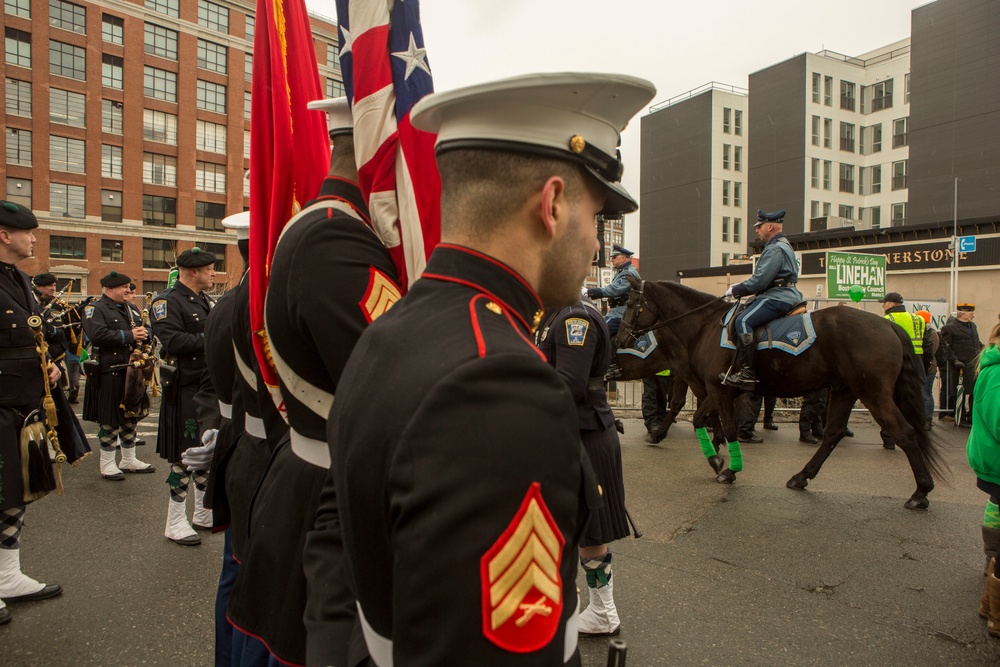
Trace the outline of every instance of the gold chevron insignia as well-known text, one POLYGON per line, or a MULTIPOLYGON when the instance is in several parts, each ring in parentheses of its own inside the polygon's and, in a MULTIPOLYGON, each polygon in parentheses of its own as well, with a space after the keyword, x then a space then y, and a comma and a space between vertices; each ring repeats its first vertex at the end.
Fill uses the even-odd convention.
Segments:
POLYGON ((362 301, 361 305, 369 322, 373 321, 383 314, 395 303, 401 298, 400 290, 384 273, 372 267, 370 271, 370 279, 368 289, 362 301))

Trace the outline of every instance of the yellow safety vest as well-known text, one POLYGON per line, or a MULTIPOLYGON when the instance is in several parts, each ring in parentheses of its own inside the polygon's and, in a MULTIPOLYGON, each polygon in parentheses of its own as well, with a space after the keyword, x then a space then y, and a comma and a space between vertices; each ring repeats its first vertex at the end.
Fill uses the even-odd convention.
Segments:
POLYGON ((906 312, 892 312, 884 315, 887 320, 893 321, 904 329, 910 338, 915 352, 919 356, 923 356, 923 350, 922 345, 926 323, 920 316, 912 315, 906 312))
POLYGON ((657 373, 658 376, 670 376, 671 374, 671 369, 667 369, 665 370, 657 373))

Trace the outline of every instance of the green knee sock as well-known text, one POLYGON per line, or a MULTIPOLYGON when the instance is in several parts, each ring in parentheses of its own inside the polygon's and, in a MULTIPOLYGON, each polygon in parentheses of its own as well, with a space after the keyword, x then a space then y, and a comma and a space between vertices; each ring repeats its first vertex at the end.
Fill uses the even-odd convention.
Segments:
POLYGON ((743 460, 741 448, 738 441, 728 442, 728 447, 730 458, 730 469, 735 472, 740 472, 743 468, 743 460))
POLYGON ((706 457, 706 458, 710 458, 716 455, 717 453, 707 432, 707 427, 696 428, 696 433, 701 449, 706 457))
POLYGON ((988 500, 984 515, 983 525, 987 528, 1000 529, 1000 506, 988 500))

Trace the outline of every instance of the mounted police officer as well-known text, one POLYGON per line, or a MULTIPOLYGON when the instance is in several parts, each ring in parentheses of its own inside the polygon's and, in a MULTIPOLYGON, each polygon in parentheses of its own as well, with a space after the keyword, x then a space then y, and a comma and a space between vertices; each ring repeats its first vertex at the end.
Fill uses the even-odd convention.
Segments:
POLYGON ((632 263, 631 258, 634 253, 618 244, 613 244, 613 250, 610 257, 613 267, 617 270, 614 278, 610 284, 602 288, 598 287, 587 289, 587 296, 592 299, 608 299, 609 309, 605 317, 612 339, 617 333, 625 310, 625 306, 631 287, 628 278, 640 279, 639 273, 632 263))
POLYGON ((200 425, 196 397, 200 390, 213 394, 205 360, 204 328, 213 303, 205 291, 214 285, 216 255, 194 247, 178 255, 179 277, 174 286, 159 294, 151 306, 153 332, 161 342, 166 365, 160 367, 164 388, 160 411, 157 453, 171 464, 171 472, 167 480, 170 490, 165 537, 187 547, 202 543, 187 519, 185 504, 191 475, 196 479, 194 525, 206 529, 212 528, 211 511, 204 508, 203 500, 207 482, 207 469, 188 471, 181 462, 183 452, 190 447, 201 445, 201 433, 208 425, 200 425))
POLYGON ((142 323, 141 318, 127 303, 130 280, 128 276, 113 271, 101 279, 102 295, 98 301, 84 308, 84 329, 93 346, 97 372, 89 372, 83 407, 83 419, 99 424, 98 436, 100 447, 100 473, 105 480, 120 481, 124 479, 123 473, 153 473, 156 467, 136 459, 135 454, 137 423, 149 410, 143 410, 139 415, 126 413, 122 405, 126 382, 126 371, 132 351, 138 343, 148 340, 151 334, 142 323), (116 466, 116 452, 120 441, 122 461, 116 466))
POLYGON ((766 243, 758 260, 753 275, 745 281, 730 286, 725 295, 741 298, 755 293, 756 299, 736 317, 735 325, 736 341, 735 364, 738 370, 720 375, 720 380, 726 385, 749 392, 754 391, 756 383, 754 365, 756 346, 754 329, 787 314, 792 307, 802 301, 802 294, 795 286, 798 279, 798 269, 794 251, 782 231, 784 210, 773 213, 758 210, 755 228, 758 237, 766 243))

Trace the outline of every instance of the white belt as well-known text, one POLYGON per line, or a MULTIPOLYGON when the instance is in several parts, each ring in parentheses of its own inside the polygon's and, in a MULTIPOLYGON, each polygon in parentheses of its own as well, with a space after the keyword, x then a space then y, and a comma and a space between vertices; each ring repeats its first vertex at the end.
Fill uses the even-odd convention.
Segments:
POLYGON ((245 422, 244 429, 248 434, 257 438, 266 439, 266 433, 262 419, 248 414, 245 417, 245 422))
POLYGON ((219 400, 218 402, 221 415, 225 418, 232 419, 232 405, 219 400))
POLYGON ((325 441, 313 439, 303 435, 292 428, 290 432, 291 450, 300 458, 318 467, 327 469, 330 468, 331 462, 328 445, 325 441))
MULTIPOLYGON (((370 656, 377 667, 393 667, 393 641, 377 633, 369 624, 359 603, 356 603, 364 637, 370 656)), ((576 653, 578 645, 579 619, 579 600, 577 597, 574 607, 574 611, 565 624, 564 647, 564 663, 568 663, 576 653)))

